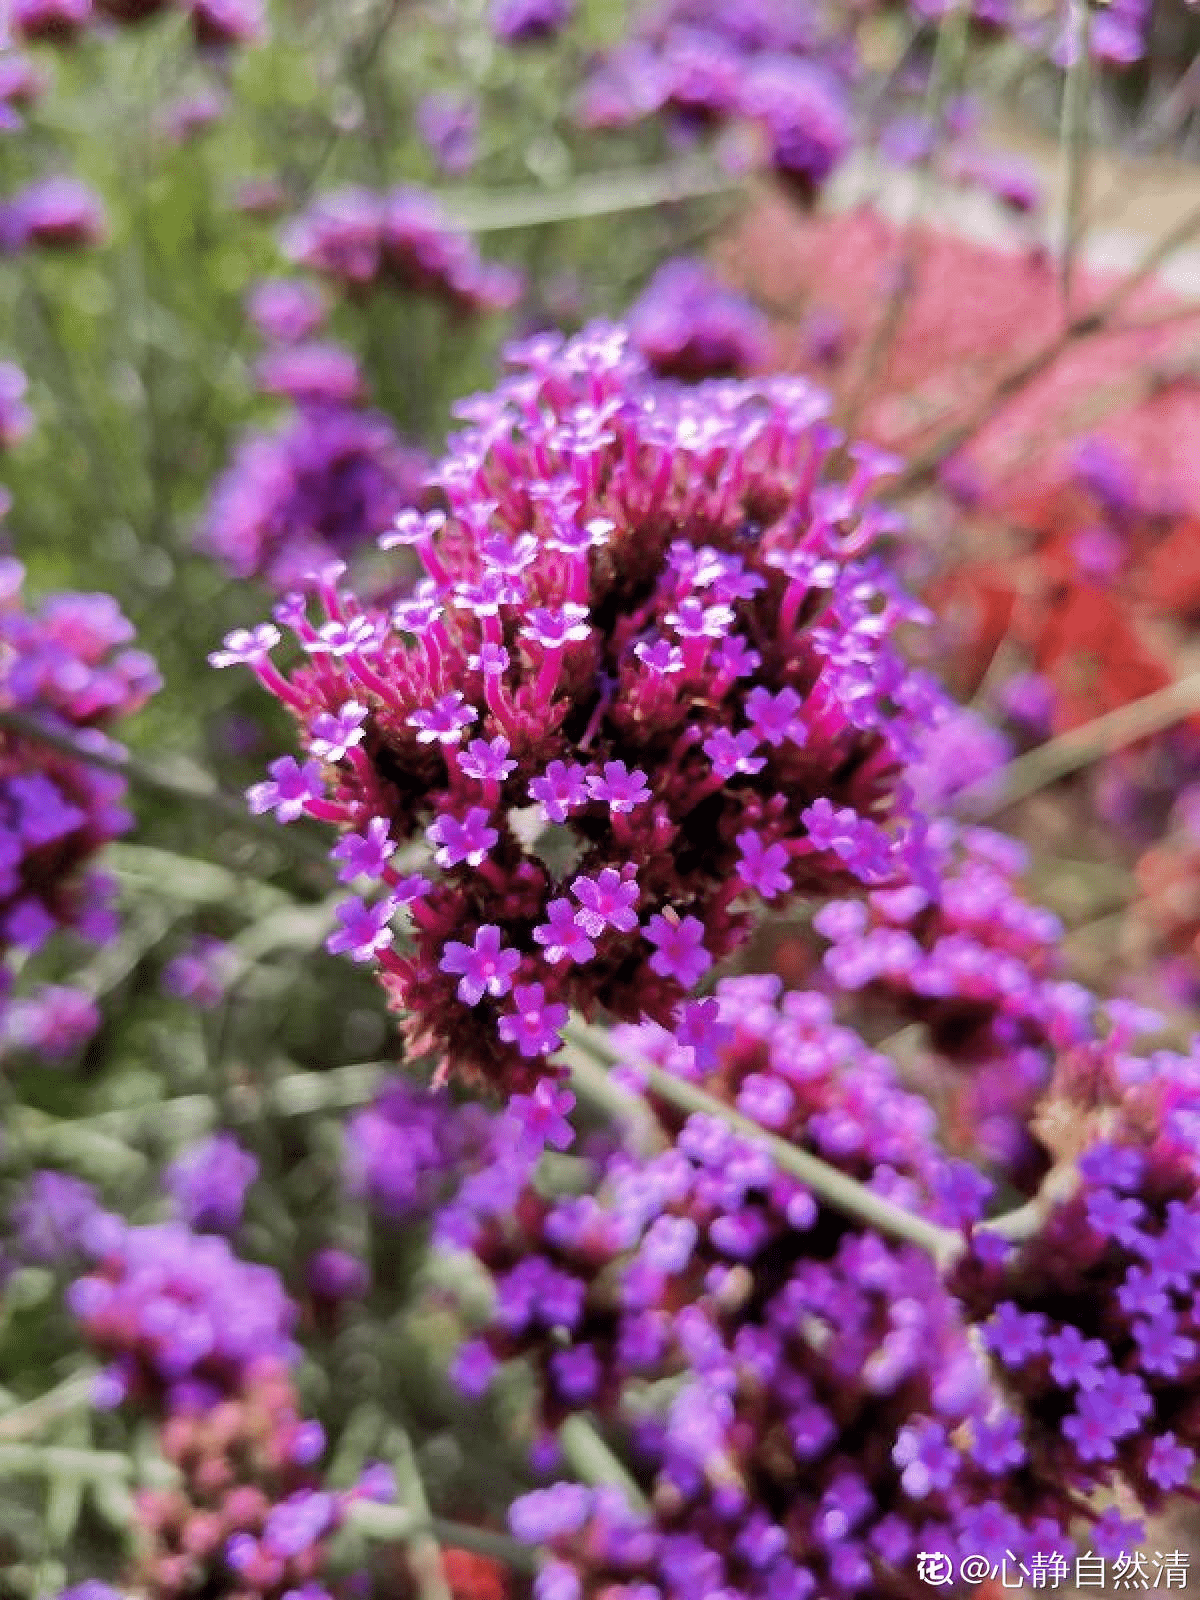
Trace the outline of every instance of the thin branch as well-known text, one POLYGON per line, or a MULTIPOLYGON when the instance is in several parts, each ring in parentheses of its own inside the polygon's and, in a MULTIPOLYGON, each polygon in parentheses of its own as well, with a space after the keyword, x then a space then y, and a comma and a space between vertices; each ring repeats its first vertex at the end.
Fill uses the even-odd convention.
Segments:
POLYGON ((38 1432, 48 1424, 90 1405, 95 1374, 89 1372, 82 1374, 76 1373, 62 1383, 33 1400, 0 1413, 0 1441, 11 1441, 25 1438, 38 1432))
POLYGON ((1091 0, 1071 0, 1070 56, 1063 89, 1061 135, 1062 157, 1062 227, 1060 269, 1060 288, 1065 308, 1070 311, 1073 295, 1075 265, 1084 230, 1084 209, 1087 198, 1089 163, 1089 120, 1091 81, 1091 0))
POLYGON ((617 1052, 599 1028, 578 1021, 567 1026, 567 1038, 610 1064, 626 1064, 642 1078, 652 1093, 685 1111, 713 1116, 767 1150, 778 1169, 798 1179, 834 1208, 883 1233, 916 1245, 928 1253, 941 1268, 950 1265, 964 1248, 961 1233, 932 1222, 885 1199, 830 1164, 771 1133, 707 1091, 652 1064, 617 1052))
POLYGON ((417 1587, 419 1600, 454 1600, 446 1575, 440 1546, 437 1537, 430 1528, 430 1509, 411 1440, 406 1431, 396 1425, 391 1430, 395 1448, 395 1472, 400 1499, 415 1517, 415 1524, 408 1543, 408 1561, 412 1577, 417 1587))
POLYGON ((1022 755, 997 772, 964 788, 956 797, 953 807, 960 817, 973 822, 988 820, 1055 782, 1134 742, 1160 732, 1200 710, 1200 673, 1193 673, 1159 690, 1121 706, 1022 755))
POLYGON ((741 180, 709 162, 692 160, 666 164, 650 170, 626 170, 582 177, 568 184, 548 189, 440 190, 439 197, 451 216, 473 233, 497 232, 612 215, 728 193, 738 188, 741 180))
POLYGON ((431 1534, 443 1544, 489 1556, 517 1570, 532 1573, 537 1570, 537 1554, 531 1548, 500 1532, 434 1515, 425 1522, 418 1522, 408 1509, 360 1499, 348 1508, 347 1519, 351 1526, 369 1538, 404 1541, 423 1533, 431 1534))
POLYGON ((890 494, 898 496, 927 482, 942 463, 969 442, 1006 405, 1053 365, 1072 345, 1106 329, 1126 303, 1174 252, 1200 232, 1200 207, 1196 207, 1145 252, 1139 263, 1094 307, 1073 317, 1059 333, 1003 374, 972 408, 911 460, 907 468, 891 485, 890 494))
POLYGON ((613 1486, 620 1490, 631 1510, 643 1514, 648 1513, 649 1506, 642 1492, 627 1470, 593 1426, 581 1413, 575 1413, 568 1417, 559 1428, 558 1437, 564 1456, 578 1477, 592 1486, 613 1486))

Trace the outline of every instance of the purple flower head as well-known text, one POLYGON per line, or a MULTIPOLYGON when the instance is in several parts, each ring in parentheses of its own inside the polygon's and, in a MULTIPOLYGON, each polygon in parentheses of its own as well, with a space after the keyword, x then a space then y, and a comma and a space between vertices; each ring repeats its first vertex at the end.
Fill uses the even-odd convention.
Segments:
POLYGON ((664 376, 692 380, 710 377, 741 376, 762 364, 767 350, 766 319, 747 301, 718 282, 703 261, 679 258, 662 266, 628 316, 631 340, 655 371, 664 376))
POLYGON ((318 289, 301 279, 264 279, 254 286, 247 300, 248 315, 263 336, 277 344, 290 345, 298 344, 309 337, 323 322, 326 312, 325 300, 318 289))
POLYGON ((241 1147, 232 1135, 221 1133, 190 1148, 169 1165, 164 1176, 164 1184, 172 1199, 176 1214, 193 1229, 231 1234, 241 1221, 246 1193, 258 1176, 259 1164, 256 1158, 241 1147))
POLYGON ((86 184, 69 177, 52 177, 37 182, 20 191, 6 203, 3 231, 11 241, 9 248, 34 247, 59 250, 71 250, 96 246, 104 242, 109 228, 101 200, 86 184))
MULTIPOLYGON (((935 848, 899 775, 916 754, 919 732, 941 706, 936 689, 892 648, 893 629, 921 615, 866 552, 888 521, 866 500, 874 475, 852 454, 844 476, 833 458, 825 398, 799 378, 661 384, 619 330, 595 325, 570 342, 541 334, 511 348, 512 376, 457 408, 462 426, 426 487, 441 509, 404 512, 382 543, 425 573, 382 606, 357 596, 343 577, 311 580, 303 604, 287 599, 275 619, 298 643, 300 664, 286 672, 252 640, 230 646, 295 717, 322 788, 310 793, 304 767, 285 770, 261 804, 287 803, 343 830, 339 864, 376 837, 425 856, 422 902, 376 964, 411 1047, 508 1093, 530 1091, 559 1030, 529 1021, 519 996, 542 984, 534 1012, 577 1009, 668 1026, 706 972, 748 936, 745 888, 774 903, 933 880, 935 848), (481 928, 500 930, 500 950, 514 953, 513 996, 459 997, 458 946, 474 951, 481 928), (350 704, 367 712, 345 727, 341 712, 350 704)), ((379 200, 354 191, 314 208, 295 249, 311 265, 350 284, 443 267, 464 244, 434 226, 427 197, 405 190, 379 200)))
POLYGON ((497 38, 508 44, 522 44, 551 38, 563 28, 573 13, 575 0, 491 0, 490 21, 492 29, 497 38))
POLYGON ((453 176, 460 176, 474 165, 478 152, 479 107, 475 99, 448 92, 435 92, 425 96, 418 102, 415 113, 416 128, 440 171, 453 176))

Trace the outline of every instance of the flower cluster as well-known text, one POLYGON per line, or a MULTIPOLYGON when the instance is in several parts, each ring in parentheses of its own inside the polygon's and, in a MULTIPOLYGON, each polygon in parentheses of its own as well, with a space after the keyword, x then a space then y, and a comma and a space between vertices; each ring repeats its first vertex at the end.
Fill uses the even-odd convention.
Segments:
MULTIPOLYGON (((201 536, 206 547, 238 577, 259 576, 280 590, 295 583, 313 567, 336 557, 349 556, 389 526, 398 511, 419 501, 428 462, 420 450, 404 442, 384 415, 350 405, 326 402, 303 405, 280 428, 246 434, 214 487, 201 536)), ((313 349, 295 345, 289 353, 313 349)))
MULTIPOLYGON (((70 928, 88 939, 106 940, 113 931, 110 879, 86 870, 87 864, 104 843, 125 831, 131 820, 121 804, 126 785, 122 778, 63 753, 16 727, 0 729, 0 951, 22 954, 37 952, 57 928, 70 928)), ((152 661, 129 644, 134 630, 108 594, 62 593, 48 596, 35 611, 22 605, 23 568, 11 559, 0 564, 0 636, 4 657, 0 670, 0 708, 21 719, 36 720, 52 737, 74 739, 80 748, 110 757, 121 753, 102 728, 138 709, 159 685, 152 661)), ((63 1054, 95 1027, 94 1003, 74 990, 57 989, 44 995, 36 1008, 13 1020, 16 1036, 6 1027, 8 1043, 46 1044, 51 1054, 63 1054)))
POLYGON ((378 886, 344 904, 328 948, 377 965, 416 1052, 436 1051, 460 1072, 513 1090, 528 1086, 559 1042, 569 1005, 662 1019, 746 933, 749 904, 889 883, 921 871, 923 831, 899 775, 940 695, 892 649, 893 629, 923 615, 868 552, 892 521, 868 496, 886 461, 854 450, 849 481, 822 481, 833 435, 821 394, 794 379, 757 386, 714 382, 689 390, 654 382, 621 333, 598 327, 565 344, 546 336, 512 352, 517 374, 464 408, 470 422, 434 475, 450 511, 404 514, 383 543, 414 548, 428 576, 385 616, 337 586, 337 568, 314 579, 324 615, 314 623, 302 598, 289 596, 275 612, 309 659, 286 679, 270 659, 280 631, 269 625, 231 635, 213 664, 247 663, 299 720, 306 759, 281 758, 249 799, 284 823, 305 813, 343 826, 335 855, 344 881, 378 886), (402 870, 392 855, 406 842, 425 846, 421 871, 402 870), (403 908, 413 931, 403 942, 392 923, 403 908))
POLYGON ((191 1229, 232 1234, 241 1220, 247 1191, 258 1177, 259 1165, 257 1159, 239 1145, 231 1134, 217 1134, 185 1151, 167 1167, 164 1181, 178 1215, 191 1229))
POLYGON ((10 253, 29 248, 66 251, 94 247, 103 243, 107 235, 107 221, 102 202, 90 187, 75 178, 59 176, 38 180, 0 202, 0 253, 10 253))
POLYGON ((177 0, 11 0, 10 21, 19 38, 61 45, 70 43, 89 29, 106 23, 135 24, 168 10, 186 12, 197 45, 212 50, 258 41, 266 32, 266 9, 264 0, 177 0))
POLYGON ((812 17, 788 6, 742 6, 703 0, 673 0, 645 8, 629 40, 605 57, 584 86, 578 115, 586 126, 612 128, 660 113, 685 130, 701 130, 731 123, 749 124, 759 131, 770 167, 777 175, 806 195, 821 185, 851 145, 852 125, 847 89, 847 64, 855 58, 850 26, 819 40, 812 17))
MULTIPOLYGON (((715 1592, 771 1600, 812 1595, 906 1594, 917 1549, 982 1549, 1029 1536, 998 1503, 995 1482, 1012 1464, 1017 1429, 933 1263, 915 1245, 897 1245, 840 1218, 818 1196, 776 1166, 770 1151, 710 1115, 677 1113, 650 1091, 663 1146, 643 1158, 618 1150, 601 1160, 584 1194, 547 1201, 527 1193, 519 1207, 481 1222, 472 1246, 494 1276, 497 1296, 489 1325, 459 1353, 454 1374, 468 1395, 487 1387, 497 1361, 520 1356, 534 1363, 545 1426, 586 1408, 620 1439, 652 1514, 636 1516, 614 1494, 563 1484, 533 1493, 512 1507, 513 1532, 556 1553, 537 1581, 540 1600, 715 1592)), ((719 984, 704 1044, 684 1043, 696 1030, 625 1029, 623 1043, 698 1081, 752 1121, 864 1180, 870 1190, 917 1209, 935 1208, 954 1226, 974 1222, 986 1192, 965 1168, 943 1162, 932 1143, 932 1116, 924 1102, 899 1090, 889 1063, 833 1022, 829 1002, 811 992, 781 996, 773 979, 739 979, 719 984)))
POLYGON ((506 266, 482 262, 472 240, 443 214, 434 196, 416 186, 403 186, 382 194, 364 188, 350 187, 326 192, 285 228, 283 249, 293 260, 329 278, 351 294, 362 294, 378 283, 429 295, 461 314, 510 308, 520 292, 520 278, 506 266))
POLYGON ((364 1196, 375 1211, 392 1222, 407 1221, 431 1214, 457 1176, 471 1166, 490 1165, 492 1157, 493 1119, 480 1105, 454 1105, 443 1092, 433 1093, 399 1077, 388 1080, 369 1107, 353 1115, 346 1127, 347 1174, 351 1191, 364 1196))
POLYGON ((352 1490, 334 1494, 322 1488, 316 1468, 326 1448, 323 1427, 302 1415, 289 1370, 296 1352, 289 1335, 296 1313, 274 1271, 237 1260, 224 1240, 195 1234, 181 1224, 133 1227, 103 1213, 86 1225, 86 1244, 96 1263, 69 1291, 68 1301, 89 1342, 111 1362, 97 1382, 96 1403, 135 1402, 159 1424, 161 1454, 179 1473, 177 1486, 138 1493, 139 1552, 131 1581, 168 1600, 206 1589, 273 1600, 302 1588, 309 1600, 328 1595, 319 1585, 327 1542, 356 1498, 392 1499, 394 1487, 388 1468, 367 1468, 352 1490))
POLYGON ((1200 1329, 1195 1296, 1200 1283, 1200 1193, 1200 1100, 1197 1056, 1160 1051, 1142 1057, 1129 1052, 1131 1022, 1118 1018, 1106 1037, 1079 1042, 1064 1050, 1035 1126, 1066 1184, 1048 1183, 1046 1216, 1029 1240, 1008 1254, 978 1250, 962 1264, 956 1284, 981 1328, 1012 1400, 1025 1414, 1029 1470, 1079 1494, 1123 1481, 1140 1505, 1153 1512, 1190 1481, 1200 1443, 1194 1395, 1200 1370, 1200 1329))
POLYGON ((764 364, 767 348, 767 320, 739 294, 724 287, 702 261, 680 257, 662 266, 627 316, 631 342, 658 375, 688 380, 745 375, 764 364))

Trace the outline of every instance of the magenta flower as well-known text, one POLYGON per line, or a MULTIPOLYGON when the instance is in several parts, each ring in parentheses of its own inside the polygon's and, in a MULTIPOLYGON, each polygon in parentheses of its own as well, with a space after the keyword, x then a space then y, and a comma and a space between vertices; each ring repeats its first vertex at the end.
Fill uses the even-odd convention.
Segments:
POLYGON ((490 741, 479 739, 473 740, 465 751, 456 753, 456 760, 461 770, 469 777, 485 783, 501 783, 517 768, 517 762, 509 757, 510 743, 504 736, 498 735, 490 741))
POLYGON ((753 732, 745 731, 736 734, 727 729, 717 729, 704 743, 702 747, 712 762, 714 775, 723 782, 739 774, 753 775, 761 771, 766 765, 766 758, 754 755, 760 743, 753 732))
POLYGON ((788 686, 774 695, 759 685, 747 695, 744 706, 746 715, 756 733, 773 747, 779 747, 786 739, 799 746, 805 745, 808 734, 800 714, 802 702, 796 691, 788 686))
POLYGON ((592 799, 606 802, 614 814, 627 814, 650 797, 651 793, 646 780, 647 774, 639 769, 629 773, 623 761, 613 761, 605 764, 602 777, 591 773, 586 780, 588 792, 592 799))
POLYGON ((545 821, 560 824, 565 822, 569 812, 588 803, 588 779, 584 769, 577 764, 554 761, 548 765, 544 774, 531 780, 528 791, 531 799, 539 803, 545 821))
POLYGON ((502 947, 502 932, 496 925, 484 925, 477 930, 473 946, 456 941, 447 941, 439 966, 441 971, 461 977, 456 993, 463 1004, 473 1007, 479 1003, 485 992, 495 997, 506 995, 512 989, 512 980, 522 960, 518 951, 502 947))
POLYGON ((280 823, 291 823, 304 814, 309 802, 324 799, 324 781, 319 762, 307 761, 301 766, 293 757, 283 757, 271 763, 268 768, 272 778, 252 786, 247 792, 250 809, 256 815, 272 810, 280 823))
POLYGON ((596 953, 594 944, 578 921, 573 907, 567 898, 559 898, 549 902, 547 909, 548 921, 534 928, 533 938, 543 949, 544 960, 553 965, 566 961, 581 964, 591 960, 596 953))
POLYGON ((712 964, 712 957, 703 945, 704 925, 696 918, 689 915, 683 918, 655 915, 643 930, 646 939, 657 948, 650 960, 650 968, 661 975, 674 978, 686 989, 691 989, 712 964))
POLYGON ((518 1126, 521 1141, 540 1149, 549 1146, 561 1150, 568 1148, 574 1140, 574 1131, 567 1119, 575 1104, 575 1097, 569 1090, 559 1087, 552 1079, 539 1080, 532 1093, 514 1095, 509 1103, 508 1118, 518 1126))
POLYGON ((348 954, 356 963, 367 961, 390 947, 394 941, 394 933, 389 924, 395 911, 395 903, 389 898, 370 904, 356 897, 341 903, 337 908, 337 917, 341 926, 326 939, 326 949, 333 954, 348 954))
POLYGON ((355 701, 347 701, 336 714, 324 713, 315 718, 311 729, 310 748, 313 755, 325 762, 337 762, 343 759, 349 750, 361 744, 364 737, 363 724, 368 715, 367 707, 355 701))
POLYGON ((347 834, 331 852, 331 857, 341 864, 338 876, 339 882, 349 882, 360 876, 378 880, 382 878, 388 861, 396 849, 390 838, 388 824, 385 818, 376 817, 369 821, 365 835, 347 834))
POLYGON ((435 860, 444 870, 463 863, 473 867, 479 866, 498 842, 499 834, 488 823, 488 812, 482 807, 471 807, 462 820, 450 815, 440 816, 426 831, 426 836, 436 847, 435 860))
POLYGON ((597 940, 609 927, 626 933, 637 927, 638 919, 634 908, 638 903, 639 891, 635 880, 636 870, 631 862, 620 873, 614 868, 606 868, 594 879, 579 875, 570 886, 582 909, 577 912, 575 920, 587 935, 597 940))
POLYGON ((738 875, 746 885, 754 889, 766 900, 772 899, 779 893, 789 894, 793 886, 787 870, 789 856, 785 847, 777 843, 765 846, 760 836, 751 829, 737 835, 737 843, 742 853, 737 866, 738 875))
POLYGON ((475 708, 465 704, 461 692, 453 691, 444 696, 431 707, 418 709, 408 716, 409 724, 418 729, 417 738, 420 743, 438 742, 444 745, 459 744, 466 728, 479 717, 475 708))
POLYGON ((561 1030, 568 1018, 568 1007, 559 1003, 547 1003, 544 987, 540 982, 517 987, 513 994, 515 1009, 500 1016, 498 1028, 501 1039, 516 1046, 524 1058, 550 1054, 561 1045, 561 1030))

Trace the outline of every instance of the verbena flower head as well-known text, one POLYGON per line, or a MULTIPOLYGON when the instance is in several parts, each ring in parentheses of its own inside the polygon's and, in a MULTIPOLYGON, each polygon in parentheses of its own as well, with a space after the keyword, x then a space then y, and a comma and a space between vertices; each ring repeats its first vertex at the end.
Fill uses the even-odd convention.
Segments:
POLYGON ((287 226, 282 242, 290 258, 334 280, 349 292, 362 292, 378 282, 429 295, 461 313, 504 309, 515 303, 521 280, 511 269, 482 261, 471 239, 445 216, 433 194, 414 186, 403 186, 384 193, 353 187, 327 192, 287 226))
POLYGON ((68 1301, 89 1343, 108 1359, 108 1397, 114 1405, 129 1395, 166 1410, 203 1408, 243 1389, 247 1373, 260 1361, 290 1362, 293 1350, 290 1334, 296 1313, 273 1270, 239 1261, 223 1238, 194 1233, 180 1222, 136 1227, 114 1219, 110 1237, 93 1240, 94 1269, 71 1286, 68 1301))
POLYGON ((347 557, 387 528, 401 509, 418 501, 429 462, 422 452, 402 440, 382 414, 341 405, 309 405, 274 432, 254 431, 245 436, 213 490, 202 534, 205 545, 239 577, 261 576, 277 588, 284 588, 327 560, 347 557))
POLYGON ((767 349, 767 322, 746 299, 722 285, 702 261, 679 257, 660 268, 628 316, 631 342, 659 375, 690 380, 711 377, 742 376, 763 364, 767 349))
POLYGON ((34 248, 70 250, 97 246, 106 238, 108 227, 102 202, 90 187, 71 177, 60 176, 39 180, 13 195, 0 206, 0 241, 6 249, 34 248))
POLYGON ((188 1149, 169 1165, 163 1178, 179 1217, 193 1229, 231 1234, 241 1221, 246 1192, 255 1181, 259 1171, 259 1162, 229 1134, 217 1134, 188 1149))
POLYGON ((1200 1080, 1196 1056, 1160 1051, 1138 1056, 1129 1048, 1137 1018, 1115 1003, 1107 1036, 1068 1042, 1034 1124, 1065 1182, 1034 1235, 1003 1262, 965 1261, 960 1286, 1013 1385, 1030 1409, 1030 1436, 1043 1469, 1081 1492, 1124 1482, 1140 1504, 1153 1511, 1189 1480, 1200 1442, 1193 1395, 1200 1372, 1200 1334, 1195 1315, 1200 1278, 1200 1080))
MULTIPOLYGON (((499 1363, 519 1357, 532 1365, 545 1428, 585 1410, 626 1446, 622 1453, 652 1511, 636 1517, 615 1494, 562 1483, 535 1492, 512 1506, 511 1530, 556 1557, 534 1592, 596 1599, 697 1591, 761 1599, 907 1593, 918 1549, 990 1553, 998 1537, 1024 1554, 1030 1535, 995 1485, 1022 1460, 1019 1431, 958 1307, 929 1258, 848 1221, 776 1166, 769 1152, 713 1116, 681 1114, 647 1090, 662 1145, 642 1155, 621 1148, 597 1159, 584 1193, 548 1200, 531 1191, 497 1218, 483 1218, 470 1243, 495 1280, 496 1297, 489 1323, 457 1358, 455 1377, 472 1398, 499 1363), (562 1591, 543 1579, 560 1567, 562 1591)), ((754 978, 719 984, 705 1028, 623 1029, 620 1043, 701 1084, 752 1122, 813 1153, 916 1212, 939 1206, 951 1174, 933 1144, 933 1116, 926 1103, 899 1090, 890 1063, 833 1021, 830 1003, 818 994, 780 994, 777 980, 754 978)), ((957 1220, 975 1220, 984 1190, 957 1220)))
POLYGON ((491 0, 489 15, 491 26, 496 37, 509 44, 519 44, 553 38, 569 21, 574 10, 575 0, 491 0))
POLYGON ((453 175, 461 175, 473 166, 478 154, 479 108, 477 100, 469 96, 450 92, 435 91, 419 100, 414 116, 415 126, 440 171, 453 175))
MULTIPOLYGON (((36 952, 58 928, 70 928, 91 939, 107 939, 113 931, 110 878, 85 867, 103 844, 127 830, 131 820, 121 803, 126 788, 123 778, 55 751, 35 738, 7 729, 0 738, 0 952, 36 952)), ((0 562, 0 704, 105 755, 121 754, 103 730, 120 717, 137 710, 159 685, 153 664, 143 652, 129 647, 134 629, 108 594, 63 593, 47 596, 37 610, 26 610, 22 601, 23 570, 17 561, 0 562)), ((63 1055, 89 1035, 97 1021, 93 1001, 75 990, 53 988, 29 1004, 38 1008, 14 1019, 20 1038, 6 1028, 7 1040, 63 1055)))
POLYGON ((320 578, 321 617, 292 596, 276 612, 309 659, 286 681, 269 659, 271 628, 231 639, 217 662, 246 661, 295 713, 307 743, 350 703, 367 707, 361 738, 339 761, 291 763, 255 792, 255 806, 339 821, 360 840, 382 818, 391 847, 424 846, 419 872, 381 861, 372 895, 347 905, 332 947, 377 964, 414 1050, 447 1059, 459 1073, 511 1089, 529 1088, 558 1044, 566 1006, 665 1020, 706 971, 744 938, 756 903, 888 883, 921 870, 922 831, 899 775, 939 694, 890 644, 897 625, 924 616, 868 554, 891 520, 868 497, 878 458, 864 452, 844 483, 824 480, 831 444, 824 397, 803 382, 709 383, 690 391, 655 383, 619 331, 598 327, 568 343, 544 337, 514 351, 515 376, 463 407, 470 421, 435 473, 449 512, 404 513, 383 543, 414 548, 428 576, 386 616, 320 578), (483 956, 493 965, 468 973, 458 946, 483 956))

